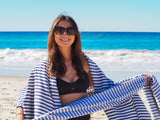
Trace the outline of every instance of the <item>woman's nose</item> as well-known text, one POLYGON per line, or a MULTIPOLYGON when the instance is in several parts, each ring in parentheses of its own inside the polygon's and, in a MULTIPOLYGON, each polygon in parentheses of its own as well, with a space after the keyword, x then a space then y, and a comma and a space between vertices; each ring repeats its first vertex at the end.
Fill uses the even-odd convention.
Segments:
POLYGON ((63 34, 63 35, 67 35, 67 31, 65 30, 63 34))

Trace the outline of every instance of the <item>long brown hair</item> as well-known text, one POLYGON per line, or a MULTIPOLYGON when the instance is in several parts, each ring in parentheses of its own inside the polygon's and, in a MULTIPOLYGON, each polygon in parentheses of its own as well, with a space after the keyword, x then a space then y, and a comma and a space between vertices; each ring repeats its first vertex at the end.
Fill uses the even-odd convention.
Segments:
POLYGON ((84 55, 82 53, 81 40, 80 35, 76 22, 70 16, 60 15, 55 19, 55 20, 52 25, 51 29, 50 29, 48 37, 48 56, 47 65, 49 76, 49 77, 53 76, 57 77, 61 77, 65 75, 66 71, 67 71, 66 66, 64 62, 64 59, 61 53, 58 48, 58 46, 55 41, 54 30, 55 27, 60 21, 65 20, 70 22, 73 26, 75 30, 75 40, 73 44, 72 43, 71 52, 72 65, 75 70, 76 70, 77 74, 77 76, 81 78, 83 77, 83 73, 84 69, 83 66, 83 62, 85 59, 84 55))

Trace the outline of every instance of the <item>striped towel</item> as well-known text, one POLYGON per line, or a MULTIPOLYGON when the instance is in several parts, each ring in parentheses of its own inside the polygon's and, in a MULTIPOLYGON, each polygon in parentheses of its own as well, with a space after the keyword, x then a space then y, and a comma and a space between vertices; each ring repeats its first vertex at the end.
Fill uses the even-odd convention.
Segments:
POLYGON ((71 104, 61 108, 51 111, 48 113, 37 118, 37 120, 52 120, 50 119, 57 120, 63 120, 88 114, 92 113, 97 111, 106 109, 108 117, 112 120, 150 120, 151 118, 150 114, 149 114, 140 98, 137 94, 137 92, 141 89, 145 89, 143 90, 147 91, 147 96, 151 111, 152 111, 152 115, 154 119, 160 119, 159 105, 160 101, 160 88, 158 83, 155 77, 153 76, 152 75, 153 79, 150 84, 146 86, 144 85, 146 81, 146 76, 140 75, 139 76, 121 81, 117 83, 112 87, 99 93, 97 93, 93 95, 75 102, 71 104))
POLYGON ((93 80, 96 94, 80 100, 73 103, 64 107, 62 107, 57 87, 56 79, 55 77, 49 78, 46 69, 46 61, 43 61, 41 64, 34 68, 28 80, 28 82, 24 89, 20 93, 17 106, 22 106, 24 110, 24 116, 26 120, 34 119, 43 120, 63 120, 76 117, 83 115, 89 114, 100 110, 104 110, 110 119, 119 120, 125 119, 128 120, 138 119, 142 120, 151 119, 150 115, 146 109, 142 101, 137 93, 142 88, 147 95, 150 108, 152 113, 152 117, 155 119, 160 119, 159 108, 160 98, 160 90, 159 85, 155 77, 153 75, 153 81, 151 81, 149 85, 145 86, 144 84, 146 81, 146 77, 142 75, 139 75, 135 77, 120 81, 114 84, 111 80, 107 78, 97 65, 92 60, 88 58, 89 62, 89 66, 93 80))

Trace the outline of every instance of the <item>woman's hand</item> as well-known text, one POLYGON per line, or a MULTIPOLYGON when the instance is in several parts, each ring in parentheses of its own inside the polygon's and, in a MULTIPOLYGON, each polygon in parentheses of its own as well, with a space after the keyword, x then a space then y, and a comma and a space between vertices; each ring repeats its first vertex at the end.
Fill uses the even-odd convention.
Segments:
POLYGON ((142 74, 142 75, 147 76, 147 80, 145 84, 146 86, 152 79, 152 77, 146 74, 142 74))
POLYGON ((24 115, 23 108, 19 106, 20 107, 17 107, 16 120, 24 120, 24 115))

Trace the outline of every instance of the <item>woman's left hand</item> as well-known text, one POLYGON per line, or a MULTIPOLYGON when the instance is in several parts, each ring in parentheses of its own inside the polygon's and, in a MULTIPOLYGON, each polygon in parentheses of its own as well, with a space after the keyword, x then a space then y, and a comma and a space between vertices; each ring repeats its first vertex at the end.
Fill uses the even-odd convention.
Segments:
POLYGON ((147 76, 147 80, 145 84, 146 86, 152 79, 152 77, 146 74, 142 74, 145 76, 147 76))

